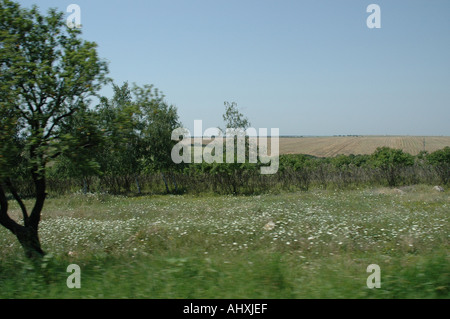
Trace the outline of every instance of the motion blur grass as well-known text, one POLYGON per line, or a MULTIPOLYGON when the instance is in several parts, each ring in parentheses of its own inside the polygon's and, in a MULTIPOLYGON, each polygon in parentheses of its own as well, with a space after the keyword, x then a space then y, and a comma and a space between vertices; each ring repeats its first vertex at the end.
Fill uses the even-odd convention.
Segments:
MULTIPOLYGON (((102 194, 75 195, 48 199, 40 228, 41 245, 49 254, 41 265, 32 265, 26 260, 16 239, 4 229, 0 229, 0 298, 449 298, 449 192, 435 192, 430 186, 416 185, 399 192, 386 188, 335 191, 329 190, 249 196, 200 196, 182 195, 125 197, 102 194), (81 289, 70 289, 65 285, 68 274, 66 269, 69 264, 78 264, 81 268, 81 289), (381 269, 381 289, 368 289, 366 267, 371 264, 378 264, 381 269)), ((19 209, 13 205, 13 215, 19 215, 19 209)))

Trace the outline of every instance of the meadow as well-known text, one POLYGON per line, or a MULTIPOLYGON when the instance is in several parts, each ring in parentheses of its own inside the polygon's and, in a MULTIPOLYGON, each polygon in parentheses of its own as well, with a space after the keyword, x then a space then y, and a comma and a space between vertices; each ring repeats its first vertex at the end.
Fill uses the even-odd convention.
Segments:
MULTIPOLYGON (((402 192, 382 187, 347 190, 315 189, 305 192, 288 192, 250 196, 214 195, 147 195, 126 197, 103 194, 75 194, 49 198, 44 209, 40 226, 40 236, 43 249, 48 253, 41 264, 35 265, 26 259, 15 237, 0 227, 0 298, 310 298, 450 298, 449 227, 449 192, 435 192, 430 185, 415 185, 402 188, 402 192), (81 289, 69 289, 66 285, 67 274, 66 269, 69 264, 78 264, 81 269, 81 289), (378 264, 381 270, 381 288, 368 289, 366 282, 369 275, 366 270, 370 264, 378 264)), ((11 202, 13 216, 19 217, 19 208, 11 202)))

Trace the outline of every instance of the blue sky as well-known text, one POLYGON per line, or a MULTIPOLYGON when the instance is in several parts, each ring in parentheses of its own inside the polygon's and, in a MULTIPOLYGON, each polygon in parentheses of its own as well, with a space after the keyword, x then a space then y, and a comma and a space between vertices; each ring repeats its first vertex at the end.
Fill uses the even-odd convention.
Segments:
MULTIPOLYGON (((221 126, 225 101, 236 102, 255 128, 280 128, 280 135, 450 135, 450 1, 446 0, 341 0, 270 0, 74 0, 20 0, 23 7, 36 4, 45 11, 48 7, 56 7, 63 12, 72 3, 80 5, 83 37, 99 44, 99 55, 109 61, 110 75, 116 83, 153 84, 165 94, 168 102, 177 106, 181 121, 192 132, 195 118, 203 120, 203 128, 221 126), (373 2, 381 7, 381 29, 368 29, 366 7, 373 2)), ((109 96, 112 90, 106 87, 102 92, 109 96)))

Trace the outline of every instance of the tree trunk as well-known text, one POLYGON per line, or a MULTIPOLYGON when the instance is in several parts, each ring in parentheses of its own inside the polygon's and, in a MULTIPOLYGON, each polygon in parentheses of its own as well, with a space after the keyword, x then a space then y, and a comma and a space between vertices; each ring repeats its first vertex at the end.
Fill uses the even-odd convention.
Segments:
POLYGON ((166 188, 166 192, 169 193, 170 193, 170 192, 166 178, 163 172, 161 172, 162 177, 166 188))
POLYGON ((172 183, 173 183, 175 188, 175 192, 178 193, 178 189, 176 181, 173 174, 171 174, 172 183))
POLYGON ((23 248, 27 257, 31 259, 38 259, 44 256, 45 254, 41 247, 38 235, 38 230, 30 226, 25 227, 19 227, 16 231, 16 236, 23 248))
POLYGON ((137 175, 135 178, 135 183, 137 188, 138 194, 141 194, 141 189, 139 181, 137 175))
POLYGON ((83 194, 86 195, 88 190, 88 187, 86 178, 83 178, 83 194))
MULTIPOLYGON (((44 192, 39 188, 38 195, 32 212, 30 216, 27 215, 26 209, 22 202, 15 191, 10 184, 10 189, 14 197, 18 202, 21 207, 24 219, 24 225, 19 224, 8 215, 8 202, 4 190, 0 182, 0 224, 10 231, 15 235, 25 251, 26 256, 31 259, 39 259, 45 255, 41 247, 38 235, 38 226, 41 212, 45 198, 45 190, 44 192)), ((43 186, 45 187, 45 180, 37 180, 35 185, 43 186)))

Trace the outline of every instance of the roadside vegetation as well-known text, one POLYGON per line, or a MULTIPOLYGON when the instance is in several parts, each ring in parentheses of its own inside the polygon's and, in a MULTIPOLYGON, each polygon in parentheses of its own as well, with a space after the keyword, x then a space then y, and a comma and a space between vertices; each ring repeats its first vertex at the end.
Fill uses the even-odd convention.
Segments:
MULTIPOLYGON (((36 266, 23 256, 19 245, 5 229, 0 230, 1 263, 0 261, 0 298, 449 298, 450 270, 448 252, 448 193, 435 191, 425 184, 407 188, 402 195, 387 187, 340 191, 322 190, 251 196, 185 195, 164 195, 131 197, 91 194, 49 198, 41 227, 42 247, 49 252, 41 265, 36 266), (67 266, 74 263, 81 267, 81 289, 67 289, 67 266), (369 289, 366 285, 369 264, 379 264, 381 271, 381 289, 369 289)), ((19 208, 14 206, 14 214, 20 214, 19 208)))

